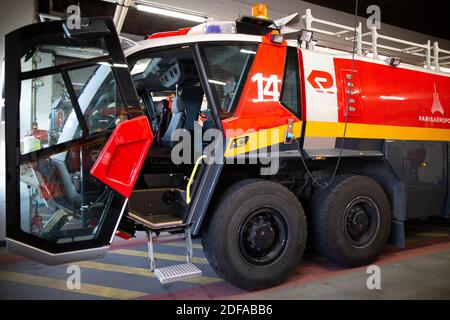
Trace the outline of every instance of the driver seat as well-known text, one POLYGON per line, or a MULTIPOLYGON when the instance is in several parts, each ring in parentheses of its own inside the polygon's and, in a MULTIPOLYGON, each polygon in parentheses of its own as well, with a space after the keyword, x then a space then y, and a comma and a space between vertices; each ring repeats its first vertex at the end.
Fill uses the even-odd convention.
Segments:
POLYGON ((177 129, 183 128, 185 123, 185 116, 184 109, 185 109, 183 101, 177 96, 172 103, 172 116, 170 122, 164 135, 161 140, 163 145, 171 146, 174 144, 171 138, 174 131, 177 129))

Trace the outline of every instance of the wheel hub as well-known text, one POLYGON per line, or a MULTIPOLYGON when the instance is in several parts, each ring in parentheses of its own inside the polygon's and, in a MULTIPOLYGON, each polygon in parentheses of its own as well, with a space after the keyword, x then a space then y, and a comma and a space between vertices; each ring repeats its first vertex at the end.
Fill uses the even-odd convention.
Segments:
POLYGON ((288 226, 283 215, 273 208, 264 207, 255 210, 245 219, 240 227, 238 238, 241 254, 245 261, 252 265, 262 266, 270 264, 281 256, 286 246, 288 238, 288 226))
POLYGON ((252 245, 258 249, 264 250, 269 248, 274 242, 275 238, 275 232, 273 228, 267 223, 256 223, 252 228, 251 236, 251 241, 252 245))
POLYGON ((351 202, 346 209, 344 221, 345 222, 344 229, 350 242, 357 247, 364 247, 374 239, 378 231, 379 221, 380 218, 378 209, 373 200, 367 197, 358 197, 351 202))
POLYGON ((360 236, 365 233, 368 229, 370 225, 370 221, 368 216, 366 212, 361 208, 355 208, 349 217, 349 227, 354 235, 356 236, 360 236))

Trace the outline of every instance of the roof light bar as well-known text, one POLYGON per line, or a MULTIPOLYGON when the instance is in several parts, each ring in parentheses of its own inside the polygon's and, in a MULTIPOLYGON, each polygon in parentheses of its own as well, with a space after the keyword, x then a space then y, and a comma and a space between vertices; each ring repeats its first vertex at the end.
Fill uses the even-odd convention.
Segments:
POLYGON ((138 10, 151 13, 170 17, 185 20, 201 23, 205 22, 207 19, 206 17, 190 14, 184 13, 177 11, 165 9, 147 5, 139 4, 135 6, 138 10))

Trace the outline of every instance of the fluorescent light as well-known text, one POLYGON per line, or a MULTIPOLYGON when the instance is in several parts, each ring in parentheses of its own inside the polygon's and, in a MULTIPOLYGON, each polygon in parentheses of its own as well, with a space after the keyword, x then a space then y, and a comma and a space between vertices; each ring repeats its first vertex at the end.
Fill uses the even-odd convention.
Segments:
POLYGON ((256 55, 256 52, 254 51, 243 49, 241 49, 240 52, 246 54, 251 54, 256 55))
POLYGON ((196 22, 202 23, 206 21, 207 20, 205 17, 189 14, 176 11, 159 8, 151 6, 138 4, 136 7, 138 10, 147 12, 160 15, 186 20, 196 22))
POLYGON ((404 101, 405 99, 405 97, 391 96, 380 96, 381 99, 386 100, 391 100, 404 101))
POLYGON ((213 80, 208 80, 209 83, 215 84, 219 85, 226 86, 226 83, 221 81, 213 80))
POLYGON ((101 61, 96 64, 108 66, 110 67, 123 68, 128 68, 128 65, 126 64, 121 64, 117 63, 111 64, 110 63, 105 61, 101 61))
POLYGON ((115 63, 114 62, 113 67, 120 68, 128 68, 128 65, 127 64, 123 64, 115 63))

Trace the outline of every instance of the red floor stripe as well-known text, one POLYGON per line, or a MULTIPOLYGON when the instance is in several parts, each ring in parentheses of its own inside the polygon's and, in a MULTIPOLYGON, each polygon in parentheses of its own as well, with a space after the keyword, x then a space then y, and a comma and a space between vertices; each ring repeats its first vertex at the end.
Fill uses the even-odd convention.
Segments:
POLYGON ((199 285, 192 288, 185 289, 171 292, 167 292, 145 296, 140 298, 144 300, 203 300, 218 299, 222 299, 227 296, 234 296, 246 293, 246 291, 242 290, 231 285, 225 282, 219 282, 206 285, 199 285))
MULTIPOLYGON (((228 297, 231 299, 250 299, 254 296, 263 293, 277 291, 281 289, 293 287, 308 283, 327 279, 349 273, 366 269, 366 267, 361 267, 349 269, 345 268, 334 267, 335 271, 331 265, 322 264, 308 266, 309 270, 302 265, 297 268, 294 273, 287 282, 279 286, 257 292, 246 293, 233 297, 228 297)), ((382 265, 400 262, 412 258, 435 253, 450 249, 450 242, 446 242, 432 245, 431 246, 421 247, 415 249, 396 251, 398 252, 387 254, 382 254, 378 260, 373 264, 382 265)))

